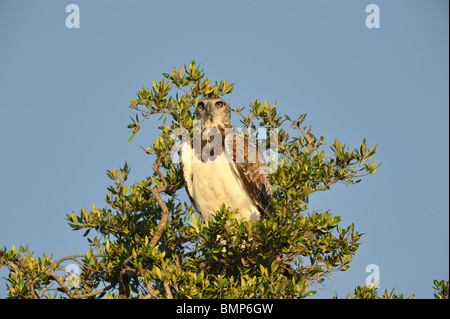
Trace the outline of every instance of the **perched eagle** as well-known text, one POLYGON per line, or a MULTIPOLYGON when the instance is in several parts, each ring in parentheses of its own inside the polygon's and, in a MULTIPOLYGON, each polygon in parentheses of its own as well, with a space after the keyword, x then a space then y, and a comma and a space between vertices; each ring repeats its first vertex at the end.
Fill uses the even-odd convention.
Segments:
POLYGON ((213 97, 203 99, 198 102, 196 114, 197 119, 201 124, 200 129, 194 130, 194 137, 192 141, 186 142, 181 145, 180 154, 181 166, 186 189, 190 199, 195 208, 206 222, 224 204, 236 212, 236 218, 243 218, 247 221, 255 220, 271 211, 272 205, 272 188, 264 171, 266 167, 264 157, 255 144, 236 130, 230 123, 231 114, 230 107, 225 101, 220 98, 213 97))

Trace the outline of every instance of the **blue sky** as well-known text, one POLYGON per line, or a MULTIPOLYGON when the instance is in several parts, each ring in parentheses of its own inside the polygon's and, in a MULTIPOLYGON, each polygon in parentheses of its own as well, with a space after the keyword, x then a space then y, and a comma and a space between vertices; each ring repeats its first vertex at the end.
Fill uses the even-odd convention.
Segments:
MULTIPOLYGON (((310 209, 327 210, 342 217, 342 227, 354 223, 357 230, 366 234, 349 270, 332 276, 325 287, 320 287, 316 297, 346 296, 357 285, 364 285, 367 264, 379 265, 381 290, 397 288, 397 292, 422 298, 433 298, 433 279, 449 279, 449 97, 448 0, 424 1, 226 1, 14 1, 0 0, 0 247, 29 244, 36 254, 53 253, 55 258, 86 252, 88 246, 81 233, 70 231, 64 215, 92 205, 103 207, 108 181, 105 170, 120 167, 127 161, 131 168, 131 180, 144 178, 151 174, 151 162, 139 146, 150 145, 157 133, 152 121, 148 121, 133 141, 128 144, 129 102, 140 88, 150 86, 153 78, 160 79, 162 73, 195 60, 201 64, 210 79, 236 83, 233 93, 225 97, 232 107, 247 106, 252 99, 278 101, 278 111, 293 117, 307 112, 306 122, 316 136, 324 136, 329 146, 335 138, 353 148, 359 146, 363 138, 371 145, 379 145, 374 161, 384 163, 376 174, 353 186, 340 185, 311 198, 310 209), (76 3, 80 9, 80 29, 66 29, 66 5, 76 3), (373 2, 380 8, 380 29, 367 29, 365 7, 373 2)), ((6 297, 5 284, 0 282, 0 297, 6 297)), ((8 275, 2 268, 0 276, 8 275)))

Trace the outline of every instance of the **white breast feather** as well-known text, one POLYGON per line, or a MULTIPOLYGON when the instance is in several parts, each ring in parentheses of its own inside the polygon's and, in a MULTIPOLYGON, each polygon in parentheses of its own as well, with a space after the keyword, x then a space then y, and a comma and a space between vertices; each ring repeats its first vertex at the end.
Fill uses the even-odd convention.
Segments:
POLYGON ((213 161, 207 162, 193 163, 192 159, 193 151, 189 144, 185 143, 182 147, 181 152, 181 159, 183 163, 183 172, 186 182, 186 186, 188 191, 194 200, 197 208, 205 221, 218 210, 223 202, 228 207, 237 212, 236 218, 243 218, 246 220, 255 220, 259 218, 260 214, 257 208, 250 197, 245 190, 243 184, 239 179, 233 163, 227 163, 224 154, 213 161))

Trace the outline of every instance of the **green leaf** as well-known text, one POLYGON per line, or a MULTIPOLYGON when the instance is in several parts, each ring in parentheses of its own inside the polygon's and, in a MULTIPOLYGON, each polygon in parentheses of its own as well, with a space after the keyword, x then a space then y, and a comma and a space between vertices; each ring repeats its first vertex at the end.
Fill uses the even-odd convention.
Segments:
POLYGON ((262 276, 263 275, 267 277, 268 275, 268 271, 262 264, 258 265, 260 266, 260 271, 262 276))
POLYGON ((362 157, 363 155, 364 157, 367 151, 367 148, 365 138, 364 138, 360 149, 362 157))
POLYGON ((276 261, 277 260, 274 260, 271 265, 271 273, 273 273, 278 269, 278 265, 276 261))
POLYGON ((128 141, 129 142, 133 139, 135 135, 140 129, 140 125, 136 126, 133 130, 133 132, 131 136, 128 141))

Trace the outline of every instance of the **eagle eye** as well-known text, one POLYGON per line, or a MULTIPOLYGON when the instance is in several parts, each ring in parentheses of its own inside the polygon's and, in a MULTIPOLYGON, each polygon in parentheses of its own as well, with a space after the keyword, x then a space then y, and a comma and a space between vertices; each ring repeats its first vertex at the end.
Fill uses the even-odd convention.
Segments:
POLYGON ((219 101, 220 102, 216 102, 215 106, 218 108, 222 107, 223 106, 223 102, 219 101))

